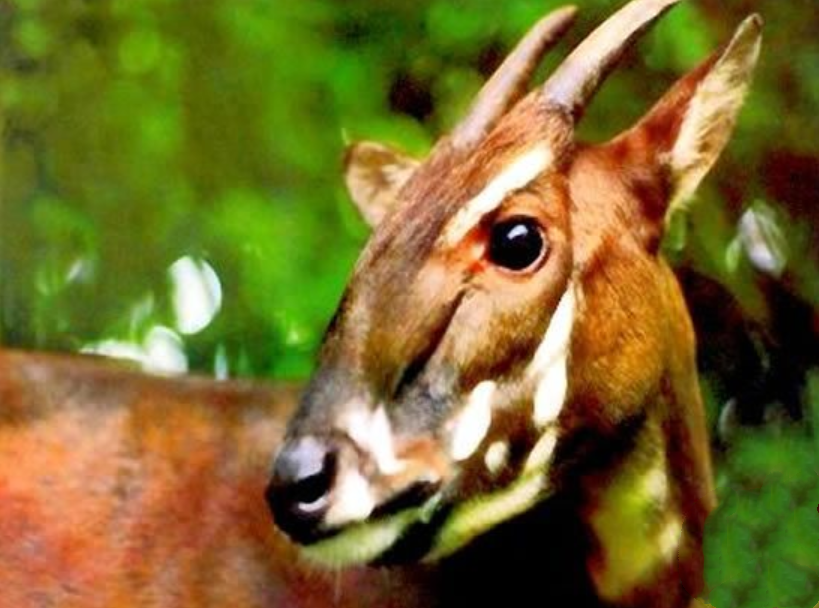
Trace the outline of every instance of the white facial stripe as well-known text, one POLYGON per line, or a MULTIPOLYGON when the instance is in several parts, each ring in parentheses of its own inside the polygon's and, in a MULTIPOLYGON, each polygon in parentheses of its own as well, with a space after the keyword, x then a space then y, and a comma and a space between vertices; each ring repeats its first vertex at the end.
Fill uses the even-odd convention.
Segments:
POLYGON ((394 448, 393 437, 390 421, 383 406, 379 406, 376 410, 372 417, 370 448, 377 465, 382 474, 391 475, 400 471, 403 467, 396 457, 394 448))
POLYGON ((496 441, 488 447, 484 456, 484 462, 488 471, 493 475, 497 475, 507 463, 509 455, 509 444, 505 441, 496 441))
POLYGON ((393 475, 403 470, 403 464, 396 458, 392 432, 389 419, 383 406, 379 407, 373 412, 363 406, 357 406, 346 417, 345 429, 350 438, 363 450, 372 457, 380 473, 384 475, 393 475))
POLYGON ((571 282, 563 295, 553 315, 543 339, 536 352, 527 372, 535 382, 534 409, 534 422, 540 429, 556 421, 563 407, 568 387, 567 370, 571 336, 575 315, 575 291, 571 282))
POLYGON ((541 143, 526 152, 509 163, 497 176, 493 178, 481 192, 462 207, 449 223, 444 233, 444 242, 450 246, 457 244, 486 215, 498 207, 509 194, 524 187, 535 179, 553 163, 553 152, 547 144, 541 143))
POLYGON ((375 500, 369 482, 356 470, 342 471, 332 498, 331 505, 326 514, 324 520, 328 526, 337 526, 363 520, 370 515, 375 506, 375 500))
POLYGON ((471 456, 480 445, 489 429, 491 422, 491 401, 497 385, 491 381, 482 381, 471 392, 465 406, 455 417, 451 434, 450 453, 452 458, 457 461, 465 460, 471 456))
POLYGON ((534 420, 539 429, 556 420, 563 407, 568 386, 566 359, 555 359, 552 364, 546 367, 537 385, 534 402, 534 420))

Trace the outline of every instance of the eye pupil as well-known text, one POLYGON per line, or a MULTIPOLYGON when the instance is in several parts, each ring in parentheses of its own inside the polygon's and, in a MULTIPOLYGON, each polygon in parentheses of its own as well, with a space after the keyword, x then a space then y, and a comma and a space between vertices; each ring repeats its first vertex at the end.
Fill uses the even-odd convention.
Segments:
POLYGON ((543 236, 539 225, 533 220, 529 218, 511 218, 495 224, 491 230, 489 249, 489 259, 496 265, 515 271, 524 270, 536 262, 541 256, 545 248, 543 236))

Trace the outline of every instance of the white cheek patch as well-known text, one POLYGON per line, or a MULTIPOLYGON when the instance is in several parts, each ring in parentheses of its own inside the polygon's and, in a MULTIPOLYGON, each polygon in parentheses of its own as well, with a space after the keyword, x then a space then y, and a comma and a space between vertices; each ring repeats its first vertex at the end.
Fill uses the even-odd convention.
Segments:
POLYGON ((505 441, 496 441, 488 447, 484 456, 484 463, 490 474, 497 475, 507 464, 509 456, 509 444, 505 441))
POLYGON ((443 236, 444 242, 450 246, 457 244, 487 214, 491 212, 501 204, 509 194, 526 186, 552 165, 554 156, 550 147, 546 143, 541 143, 521 155, 507 165, 497 176, 493 178, 481 192, 462 207, 448 224, 443 236))
POLYGON ((372 513, 376 503, 370 484, 357 470, 349 470, 342 473, 334 491, 330 507, 327 512, 324 519, 325 524, 329 526, 339 526, 364 520, 372 513))
MULTIPOLYGON (((478 496, 457 507, 440 532, 429 558, 436 559, 448 555, 487 530, 524 512, 549 494, 549 479, 544 473, 551 461, 558 441, 558 429, 556 422, 567 395, 567 369, 571 336, 575 315, 575 287, 570 283, 560 300, 541 343, 527 371, 527 376, 535 385, 534 408, 535 422, 543 432, 528 457, 521 474, 516 481, 496 492, 478 496)), ((484 438, 491 422, 491 399, 495 389, 495 383, 487 381, 479 384, 472 392, 467 405, 458 417, 452 444, 452 456, 457 460, 462 460, 474 453, 484 438)), ((499 440, 489 446, 484 456, 484 461, 489 472, 495 475, 505 465, 509 452, 509 445, 499 440)))
POLYGON ((344 428, 351 439, 364 451, 372 457, 381 475, 395 475, 403 469, 403 465, 397 458, 395 453, 394 442, 390 421, 383 406, 379 406, 374 412, 360 405, 348 414, 345 421, 344 428))
POLYGON ((574 324, 576 303, 575 290, 571 282, 563 295, 553 315, 543 339, 536 352, 527 372, 530 378, 535 382, 534 409, 533 415, 536 426, 542 429, 556 421, 564 405, 568 387, 568 361, 572 329, 574 324))
POLYGON ((491 381, 482 381, 472 390, 465 406, 455 417, 452 422, 450 438, 450 455, 456 461, 461 461, 470 457, 478 448, 488 432, 491 422, 491 402, 497 385, 491 381))
POLYGON ((300 553, 309 560, 333 569, 369 563, 379 557, 396 543, 415 522, 427 520, 426 507, 401 511, 394 515, 355 525, 325 540, 303 547, 300 553))

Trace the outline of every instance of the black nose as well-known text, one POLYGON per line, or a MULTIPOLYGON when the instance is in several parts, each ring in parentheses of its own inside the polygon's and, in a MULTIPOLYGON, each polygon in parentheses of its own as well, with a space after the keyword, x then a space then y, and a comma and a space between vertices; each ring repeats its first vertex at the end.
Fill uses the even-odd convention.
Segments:
POLYGON ((327 440, 311 436, 289 440, 282 448, 275 461, 271 480, 266 491, 266 498, 277 525, 295 541, 306 544, 318 539, 320 523, 329 505, 329 495, 335 480, 337 465, 337 451, 327 440))

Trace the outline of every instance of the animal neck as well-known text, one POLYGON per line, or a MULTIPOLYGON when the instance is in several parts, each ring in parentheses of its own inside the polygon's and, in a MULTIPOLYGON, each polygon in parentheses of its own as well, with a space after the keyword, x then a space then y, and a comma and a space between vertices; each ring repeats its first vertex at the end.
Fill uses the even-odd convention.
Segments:
POLYGON ((585 563, 598 597, 615 604, 633 606, 676 606, 680 599, 700 592, 699 568, 693 568, 691 564, 702 564, 701 551, 695 531, 701 529, 701 522, 689 518, 684 505, 680 504, 681 492, 674 475, 675 467, 669 452, 669 443, 659 406, 640 423, 626 452, 614 457, 598 470, 583 478, 581 517, 592 541, 585 563))
POLYGON ((703 410, 696 377, 694 341, 690 322, 675 276, 659 257, 635 252, 631 242, 619 242, 588 258, 580 273, 577 321, 574 328, 570 364, 570 395, 564 411, 575 413, 584 424, 574 426, 573 416, 563 420, 563 441, 555 455, 557 484, 561 492, 566 485, 575 499, 582 537, 586 539, 585 567, 596 595, 604 601, 630 606, 673 606, 702 590, 702 535, 705 518, 715 503, 703 410))

